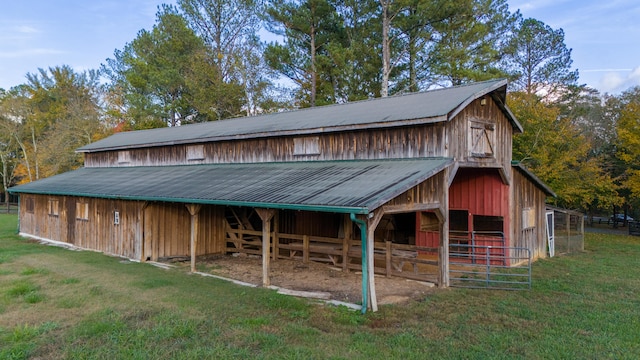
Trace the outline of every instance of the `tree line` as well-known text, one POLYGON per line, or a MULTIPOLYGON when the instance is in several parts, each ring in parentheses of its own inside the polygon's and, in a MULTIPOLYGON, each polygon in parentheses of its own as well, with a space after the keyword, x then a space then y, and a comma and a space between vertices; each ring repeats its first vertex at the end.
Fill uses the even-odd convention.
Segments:
POLYGON ((159 5, 154 28, 145 29, 95 70, 79 72, 63 64, 27 74, 25 83, 6 90, 0 89, 0 170, 3 191, 14 184, 36 180, 82 166, 82 157, 73 150, 115 132, 171 126, 389 96, 497 78, 510 79, 508 104, 526 131, 514 137, 513 159, 526 165, 559 195, 551 201, 556 205, 595 213, 622 207, 625 211, 639 206, 640 189, 640 88, 632 88, 618 95, 603 94, 578 83, 578 71, 572 68, 571 51, 565 46, 563 29, 554 29, 540 21, 511 11, 504 0, 180 0, 174 5, 159 5))

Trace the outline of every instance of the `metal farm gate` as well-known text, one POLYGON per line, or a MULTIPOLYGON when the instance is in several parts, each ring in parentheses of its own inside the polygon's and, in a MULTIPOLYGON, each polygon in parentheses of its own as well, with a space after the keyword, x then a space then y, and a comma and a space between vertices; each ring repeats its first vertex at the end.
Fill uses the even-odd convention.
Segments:
POLYGON ((526 248, 499 246, 465 245, 455 244, 450 246, 450 286, 455 287, 509 290, 527 290, 531 288, 531 251, 526 248))

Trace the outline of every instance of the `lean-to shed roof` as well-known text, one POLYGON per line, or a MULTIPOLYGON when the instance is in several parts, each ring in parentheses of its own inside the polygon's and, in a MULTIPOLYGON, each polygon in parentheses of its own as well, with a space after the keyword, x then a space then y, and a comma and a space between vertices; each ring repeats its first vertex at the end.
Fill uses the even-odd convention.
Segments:
POLYGON ((11 193, 80 196, 101 198, 225 205, 366 214, 446 168, 454 161, 447 158, 423 158, 416 159, 293 162, 279 163, 225 164, 112 168, 83 168, 12 188, 11 193))
POLYGON ((258 116, 225 120, 177 127, 125 132, 119 133, 78 149, 79 152, 95 152, 122 149, 229 140, 263 137, 313 134, 369 128, 380 128, 448 121, 474 100, 489 94, 502 110, 511 123, 515 132, 522 132, 522 127, 504 104, 505 100, 507 80, 501 79, 423 92, 328 106, 324 106, 258 116))

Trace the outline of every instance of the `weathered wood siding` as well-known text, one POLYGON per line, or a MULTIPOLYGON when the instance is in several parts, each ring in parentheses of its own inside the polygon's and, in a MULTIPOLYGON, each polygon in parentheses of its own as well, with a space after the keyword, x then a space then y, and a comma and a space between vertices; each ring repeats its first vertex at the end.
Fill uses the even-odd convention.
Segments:
POLYGON ((447 171, 442 171, 437 174, 397 196, 383 205, 381 208, 394 209, 394 212, 404 212, 400 210, 406 207, 408 213, 414 211, 415 207, 420 204, 425 205, 433 205, 434 209, 439 207, 443 209, 447 208, 446 200, 447 198, 446 189, 448 182, 446 175, 447 171))
MULTIPOLYGON (((94 250, 135 260, 157 259, 161 257, 189 255, 190 217, 184 204, 162 203, 149 204, 139 201, 129 201, 63 196, 30 195, 22 194, 22 202, 31 197, 34 202, 34 211, 30 214, 23 205, 20 211, 20 233, 71 244, 84 249, 94 250), (85 220, 77 211, 77 203, 87 203, 88 215, 85 220), (50 215, 49 200, 58 200, 58 215, 50 215), (115 214, 117 210, 119 217, 119 223, 115 224, 115 214)), ((224 251, 225 243, 223 207, 203 206, 199 214, 199 235, 197 247, 197 255, 220 253, 224 251)))
POLYGON ((513 127, 501 110, 490 97, 486 97, 487 102, 486 105, 481 105, 482 99, 478 99, 473 102, 462 110, 448 125, 448 131, 449 137, 448 142, 449 152, 448 156, 453 157, 459 162, 460 167, 499 167, 503 169, 509 182, 511 175, 512 145, 513 127), (479 124, 484 124, 488 127, 493 127, 493 156, 474 156, 470 147, 470 126, 471 122, 479 124))
POLYGON ((61 196, 29 195, 25 194, 20 196, 24 202, 29 197, 34 199, 34 213, 28 213, 25 207, 21 207, 20 232, 46 239, 72 244, 81 248, 94 250, 131 259, 140 259, 142 232, 140 217, 143 203, 135 201, 122 201, 79 197, 61 196), (88 214, 87 219, 80 219, 77 210, 77 203, 87 204, 88 214), (58 204, 57 216, 50 214, 49 200, 56 200, 58 204), (114 223, 114 211, 119 211, 119 224, 114 223))
POLYGON ((512 220, 511 218, 513 245, 515 247, 523 247, 531 250, 532 259, 542 258, 546 257, 545 207, 546 194, 527 178, 518 171, 513 171, 513 186, 511 187, 512 197, 512 220), (535 217, 534 226, 523 229, 523 210, 531 209, 535 217))
MULTIPOLYGON (((172 203, 151 203, 144 209, 144 249, 143 260, 151 260, 155 261, 161 258, 190 255, 190 215, 184 204, 172 203)), ((199 227, 196 251, 197 255, 213 254, 224 252, 225 246, 224 208, 217 206, 203 206, 198 214, 199 218, 199 227)))
POLYGON ((322 160, 376 159, 393 158, 408 158, 446 156, 444 140, 444 123, 419 126, 319 134, 318 137, 319 154, 305 155, 294 155, 294 136, 273 137, 231 141, 210 142, 203 144, 204 159, 188 159, 189 149, 195 145, 179 145, 127 150, 128 156, 119 155, 120 151, 110 151, 85 154, 85 167, 147 166, 189 164, 240 163, 322 160))

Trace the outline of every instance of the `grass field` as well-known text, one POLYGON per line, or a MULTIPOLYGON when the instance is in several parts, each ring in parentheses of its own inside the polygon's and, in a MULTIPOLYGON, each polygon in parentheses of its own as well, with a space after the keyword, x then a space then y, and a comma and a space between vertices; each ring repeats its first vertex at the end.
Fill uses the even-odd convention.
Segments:
POLYGON ((16 215, 0 215, 0 359, 384 359, 640 359, 640 237, 587 234, 584 253, 534 263, 532 290, 513 292, 457 289, 437 290, 421 301, 403 305, 382 306, 379 312, 365 314, 281 295, 269 290, 243 287, 215 279, 186 274, 181 270, 165 270, 146 264, 134 263, 88 251, 72 251, 30 242, 16 235, 16 215))

